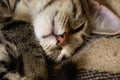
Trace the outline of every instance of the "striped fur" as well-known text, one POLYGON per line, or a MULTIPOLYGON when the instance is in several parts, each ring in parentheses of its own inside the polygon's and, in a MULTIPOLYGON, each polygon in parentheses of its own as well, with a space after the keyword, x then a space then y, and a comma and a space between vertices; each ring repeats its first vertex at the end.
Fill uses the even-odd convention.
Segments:
POLYGON ((70 55, 73 55, 74 51, 84 43, 83 36, 83 35, 87 36, 91 34, 92 33, 102 34, 113 35, 119 33, 120 29, 119 25, 120 23, 119 17, 115 15, 110 9, 105 6, 100 4, 94 0, 34 0, 21 0, 16 8, 15 13, 16 17, 17 15, 20 16, 22 19, 21 14, 25 20, 27 18, 23 16, 26 15, 28 16, 26 17, 30 19, 29 20, 33 25, 35 35, 40 44, 45 51, 46 53, 49 57, 57 62, 61 61, 63 57, 67 58, 72 56, 70 55), (112 22, 112 19, 114 19, 114 22, 112 22), (111 22, 111 24, 108 23, 111 22), (72 48, 70 47, 73 46, 72 48))
POLYGON ((20 15, 19 13, 27 14, 31 16, 32 21, 34 29, 34 34, 35 32, 36 37, 40 43, 40 44, 45 51, 48 56, 52 59, 58 62, 62 60, 63 57, 70 57, 78 47, 82 45, 84 41, 83 40, 82 35, 87 34, 83 31, 86 31, 86 24, 88 23, 84 14, 83 15, 83 10, 81 4, 79 0, 43 0, 34 0, 36 1, 30 0, 30 1, 25 0, 21 0, 21 1, 16 9, 16 11, 20 10, 14 14, 16 14, 16 16, 18 12, 18 17, 20 15), (62 36, 61 38, 65 38, 65 40, 63 44, 61 45, 58 44, 59 42, 60 41, 55 38, 62 36), (79 30, 79 28, 83 29, 78 33, 74 34, 75 30, 79 30), (23 8, 21 7, 26 6, 23 8), (73 48, 70 47, 73 46, 73 48), (73 32, 72 34, 70 33, 73 32), (68 7, 69 5, 69 9, 68 7))
MULTIPOLYGON (((102 3, 99 5, 99 3, 95 4, 94 3, 95 0, 49 0, 20 0, 20 2, 14 4, 10 1, 6 0, 3 1, 3 3, 12 8, 7 9, 11 11, 7 14, 9 14, 13 16, 13 19, 17 19, 24 20, 33 24, 34 32, 37 39, 42 47, 45 51, 47 56, 57 62, 61 61, 64 57, 66 58, 71 57, 71 55, 75 54, 75 51, 79 48, 77 47, 81 47, 85 40, 84 41, 84 36, 88 36, 93 30, 94 33, 101 34, 111 34, 109 35, 118 34, 119 32, 119 27, 118 27, 119 22, 119 18, 116 16, 114 12, 112 13, 111 14, 111 10, 103 5, 101 5, 102 3), (118 28, 117 27, 114 32, 110 27, 110 31, 104 29, 106 25, 108 25, 109 24, 105 21, 108 20, 112 23, 108 26, 113 27, 112 25, 117 26, 118 28), (58 41, 59 44, 59 40, 56 39, 56 36, 57 37, 65 38, 64 44, 56 45, 58 41), (112 15, 112 18, 115 19, 113 24, 109 18, 110 16, 108 15, 112 15), (102 12, 103 8, 106 12, 107 10, 109 14, 102 12), (86 3, 88 6, 85 7, 85 5, 82 1, 86 3), (91 27, 94 29, 92 30, 90 29, 91 25, 95 25, 91 27), (102 22, 106 22, 106 23, 101 25, 102 22), (88 10, 88 12, 92 12, 93 14, 87 12, 86 10, 88 10), (102 25, 103 29, 101 31, 101 27, 102 25), (105 18, 101 17, 101 15, 105 17, 105 18), (96 27, 100 26, 100 28, 98 28, 96 27), (114 23, 118 23, 115 25, 114 24, 114 23), (16 6, 16 7, 13 6, 17 5, 16 6), (93 8, 96 7, 95 9, 93 8), (91 11, 94 10, 93 12, 91 11), (98 12, 100 11, 101 13, 98 12), (11 12, 12 10, 12 14, 11 12), (95 14, 94 12, 95 10, 95 14), (14 11, 14 15, 13 13, 14 11), (97 18, 96 16, 97 14, 97 18)), ((76 64, 75 64, 72 62, 67 62, 69 63, 65 63, 61 68, 57 76, 61 78, 56 79, 58 80, 62 80, 63 78, 66 80, 75 80, 76 78, 76 64), (64 74, 68 74, 67 72, 73 73, 72 77, 71 79, 71 74, 67 75, 64 74), (73 71, 71 70, 74 69, 73 71)), ((24 64, 26 64, 25 69, 25 74, 27 75, 28 79, 36 79, 45 80, 48 78, 44 78, 38 75, 40 74, 41 76, 41 73, 37 72, 37 69, 40 66, 35 63, 35 64, 28 66, 30 64, 26 59, 32 60, 28 57, 24 55, 24 64), (30 66, 34 67, 35 69, 32 74, 28 74, 31 69, 31 67, 30 66), (34 72, 36 74, 38 74, 37 76, 34 76, 34 72)), ((5 76, 13 76, 13 77, 14 78, 10 77, 12 79, 16 78, 14 76, 21 77, 16 72, 16 74, 9 74, 5 76)), ((44 71, 43 69, 43 74, 46 73, 46 70, 44 71)), ((4 16, 4 12, 0 15, 4 16)), ((43 67, 46 67, 44 66, 40 68, 42 68, 47 69, 43 67)), ((43 63, 41 64, 44 64, 44 60, 43 63)), ((25 79, 26 77, 22 78, 25 79)), ((2 55, 3 57, 5 56, 3 55, 2 55)), ((31 58, 33 59, 34 57, 31 58)))
POLYGON ((4 25, 2 26, 0 26, 1 28, 2 34, 4 38, 0 37, 0 39, 2 42, 0 48, 2 49, 0 53, 1 55, 0 57, 2 61, 0 63, 0 79, 14 80, 34 80, 38 79, 43 80, 47 80, 47 72, 46 67, 45 60, 42 54, 42 51, 40 47, 37 43, 37 42, 34 37, 34 35, 32 31, 32 28, 29 23, 24 22, 15 20, 7 20, 7 23, 5 18, 1 23, 4 25), (16 45, 13 45, 14 44, 16 45))
POLYGON ((21 57, 20 54, 19 54, 17 49, 15 45, 9 41, 5 39, 4 34, 3 32, 0 32, 0 77, 1 75, 0 79, 5 77, 3 76, 9 73, 7 72, 10 72, 9 74, 13 74, 11 72, 18 72, 17 71, 18 67, 21 60, 20 61, 21 57))

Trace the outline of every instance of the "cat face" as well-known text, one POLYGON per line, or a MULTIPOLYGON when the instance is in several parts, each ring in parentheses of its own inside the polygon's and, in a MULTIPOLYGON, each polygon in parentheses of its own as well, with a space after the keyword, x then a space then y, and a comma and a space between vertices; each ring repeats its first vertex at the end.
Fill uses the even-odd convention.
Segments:
POLYGON ((36 1, 30 0, 22 0, 23 2, 27 7, 29 12, 28 12, 31 16, 35 35, 39 42, 41 46, 42 46, 48 56, 49 55, 53 54, 55 55, 60 53, 61 54, 59 58, 59 61, 64 55, 69 56, 71 55, 67 54, 73 52, 73 48, 74 50, 78 47, 80 47, 80 45, 83 41, 82 36, 84 32, 85 34, 87 30, 93 33, 100 34, 108 34, 112 35, 116 34, 120 32, 120 26, 119 28, 120 22, 119 18, 110 10, 110 9, 103 5, 101 5, 95 0, 34 0, 36 1), (72 32, 76 32, 78 30, 77 36, 72 32), (87 26, 84 28, 85 24, 87 26), (78 42, 75 43, 75 41, 76 41, 78 42), (88 23, 88 24, 85 23, 89 22, 88 23), (80 28, 83 27, 83 29, 80 28), (90 25, 89 23, 90 21, 90 25), (75 44, 74 46, 74 42, 75 44), (67 45, 69 46, 66 46, 67 45), (72 47, 73 46, 75 47, 72 47))
POLYGON ((47 7, 42 11, 38 13, 38 14, 34 16, 33 21, 33 23, 35 34, 37 38, 40 42, 40 43, 45 51, 46 51, 47 54, 51 54, 50 51, 55 48, 59 46, 64 43, 65 43, 66 37, 67 37, 66 34, 68 34, 68 30, 67 28, 71 26, 68 26, 68 22, 70 17, 73 12, 71 11, 73 11, 72 4, 69 0, 66 1, 62 1, 64 2, 58 1, 54 2, 54 3, 47 7), (70 9, 68 10, 66 6, 68 6, 69 3, 70 6, 71 5, 70 9), (65 3, 67 2, 68 1, 68 4, 65 3))
MULTIPOLYGON (((29 1, 27 1, 23 0, 23 2, 27 7, 32 17, 32 21, 35 35, 39 42, 42 47, 46 53, 46 55, 50 55, 48 56, 50 57, 54 56, 54 58, 58 57, 58 61, 60 61, 64 55, 66 56, 70 56, 73 51, 74 50, 68 50, 72 48, 66 46, 67 45, 71 44, 71 41, 73 45, 74 43, 72 40, 76 39, 74 37, 76 36, 73 36, 71 31, 75 29, 79 28, 79 26, 83 25, 83 24, 85 21, 86 20, 84 15, 82 15, 82 10, 81 5, 79 0, 45 0, 44 1, 40 0, 35 0, 35 3, 33 0, 29 1), (62 54, 59 56, 57 55, 62 54), (65 45, 66 47, 64 48, 65 45), (66 52, 69 51, 71 52, 66 52)), ((79 44, 75 43, 75 44, 77 44, 74 49, 79 46, 76 46, 82 43, 80 42, 79 44)), ((80 36, 78 36, 80 39, 82 34, 80 32, 80 36)), ((75 40, 78 41, 78 40, 79 39, 75 40)))

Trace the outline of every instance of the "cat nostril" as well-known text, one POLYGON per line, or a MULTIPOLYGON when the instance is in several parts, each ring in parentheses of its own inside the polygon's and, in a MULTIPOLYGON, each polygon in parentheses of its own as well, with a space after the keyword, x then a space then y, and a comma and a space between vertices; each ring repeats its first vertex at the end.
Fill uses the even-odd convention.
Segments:
POLYGON ((57 44, 63 44, 65 40, 65 36, 63 35, 58 35, 60 36, 56 36, 57 42, 58 40, 57 44))
POLYGON ((61 34, 63 35, 57 35, 60 36, 62 38, 66 37, 65 36, 65 33, 61 34))
POLYGON ((64 33, 63 35, 58 35, 62 38, 64 38, 64 33))

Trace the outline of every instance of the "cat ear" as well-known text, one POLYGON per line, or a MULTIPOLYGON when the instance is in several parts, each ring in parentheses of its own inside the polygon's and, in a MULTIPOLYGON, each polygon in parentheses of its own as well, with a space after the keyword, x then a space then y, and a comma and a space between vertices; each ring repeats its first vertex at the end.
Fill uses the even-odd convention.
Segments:
POLYGON ((88 3, 89 13, 91 17, 91 18, 92 25, 93 33, 102 34, 112 35, 117 34, 120 32, 120 20, 111 10, 104 6, 99 4, 97 1, 93 0, 88 0, 88 3))

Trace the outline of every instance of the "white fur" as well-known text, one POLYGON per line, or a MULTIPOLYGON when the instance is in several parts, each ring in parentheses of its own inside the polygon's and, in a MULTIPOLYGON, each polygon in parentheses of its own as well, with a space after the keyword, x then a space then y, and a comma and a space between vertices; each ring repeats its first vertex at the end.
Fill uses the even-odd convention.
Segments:
POLYGON ((33 18, 33 25, 35 34, 38 40, 39 38, 39 40, 44 36, 46 36, 52 34, 53 30, 53 26, 54 28, 53 23, 54 17, 57 11, 57 10, 56 6, 52 6, 45 9, 45 10, 40 13, 39 13, 35 16, 33 18))

